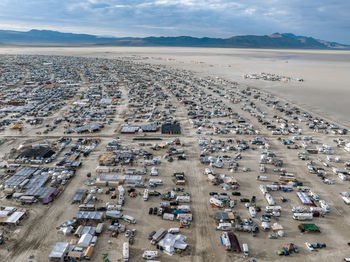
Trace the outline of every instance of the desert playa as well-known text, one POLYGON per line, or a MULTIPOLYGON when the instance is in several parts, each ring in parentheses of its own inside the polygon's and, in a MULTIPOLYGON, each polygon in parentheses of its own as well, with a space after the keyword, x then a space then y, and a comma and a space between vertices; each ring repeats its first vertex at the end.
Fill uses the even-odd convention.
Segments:
POLYGON ((162 64, 181 69, 192 70, 204 76, 220 77, 262 89, 278 96, 327 118, 341 122, 346 125, 350 118, 347 110, 350 96, 349 80, 350 64, 350 51, 316 50, 286 50, 252 49, 209 48, 149 47, 1 47, 0 54, 21 54, 64 55, 112 58, 133 56, 135 60, 140 60, 147 63, 162 64), (261 72, 272 73, 301 78, 305 80, 302 84, 293 82, 288 83, 259 81, 255 80, 244 80, 242 76, 251 72, 261 72))
POLYGON ((64 47, 33 48, 0 48, 1 87, 0 126, 0 261, 38 262, 45 261, 143 261, 150 258, 165 262, 182 261, 210 262, 215 261, 285 261, 284 256, 290 261, 339 261, 349 256, 350 152, 349 131, 346 110, 348 96, 346 88, 347 52, 270 50, 178 48, 64 47), (243 78, 246 73, 286 76, 288 82, 243 78), (343 93, 330 92, 330 87, 343 93))

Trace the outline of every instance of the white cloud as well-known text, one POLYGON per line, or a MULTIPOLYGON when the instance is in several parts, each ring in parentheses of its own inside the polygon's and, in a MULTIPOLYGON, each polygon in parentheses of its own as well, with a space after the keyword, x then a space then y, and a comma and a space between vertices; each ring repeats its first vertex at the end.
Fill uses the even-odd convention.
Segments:
POLYGON ((255 14, 256 10, 255 8, 247 8, 249 9, 245 9, 244 12, 245 14, 250 15, 251 15, 255 14))

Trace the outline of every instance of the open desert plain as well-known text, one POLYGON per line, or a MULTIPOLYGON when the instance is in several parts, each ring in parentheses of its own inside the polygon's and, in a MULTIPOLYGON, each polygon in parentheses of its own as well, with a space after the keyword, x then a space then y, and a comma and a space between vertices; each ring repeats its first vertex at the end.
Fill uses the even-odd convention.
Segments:
POLYGON ((349 113, 350 91, 350 51, 155 47, 12 47, 0 47, 0 145, 0 236, 3 242, 0 246, 0 261, 22 262, 61 261, 144 261, 147 256, 154 261, 341 261, 350 256, 350 117, 349 113))

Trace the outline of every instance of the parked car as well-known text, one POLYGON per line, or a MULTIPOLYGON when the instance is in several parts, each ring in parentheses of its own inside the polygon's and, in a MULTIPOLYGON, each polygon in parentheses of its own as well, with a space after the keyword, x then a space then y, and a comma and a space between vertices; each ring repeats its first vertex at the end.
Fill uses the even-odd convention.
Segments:
POLYGON ((158 211, 158 208, 156 207, 154 207, 153 211, 153 215, 157 215, 158 211))
POLYGON ((153 208, 151 208, 153 207, 149 208, 149 213, 150 215, 153 214, 153 208))
POLYGON ((269 234, 268 237, 270 239, 277 239, 277 234, 269 234))
POLYGON ((157 231, 153 231, 148 235, 148 239, 151 240, 153 236, 156 232, 157 231))
POLYGON ((241 196, 241 193, 236 191, 235 191, 231 193, 233 194, 231 195, 237 196, 241 196))

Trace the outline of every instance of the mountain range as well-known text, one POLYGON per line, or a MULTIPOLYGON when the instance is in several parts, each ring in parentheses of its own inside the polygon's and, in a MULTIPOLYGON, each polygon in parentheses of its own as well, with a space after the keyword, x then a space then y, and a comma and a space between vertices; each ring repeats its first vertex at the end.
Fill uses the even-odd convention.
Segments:
POLYGON ((167 37, 146 37, 142 38, 134 37, 119 38, 113 37, 101 37, 93 35, 85 34, 62 33, 62 32, 46 30, 38 30, 34 29, 27 32, 4 30, 0 30, 0 45, 37 46, 162 46, 185 47, 207 47, 238 48, 268 48, 291 49, 350 49, 350 45, 348 45, 316 39, 311 37, 299 36, 289 33, 276 33, 269 35, 249 35, 235 36, 228 38, 211 38, 207 37, 199 38, 189 36, 167 37))

